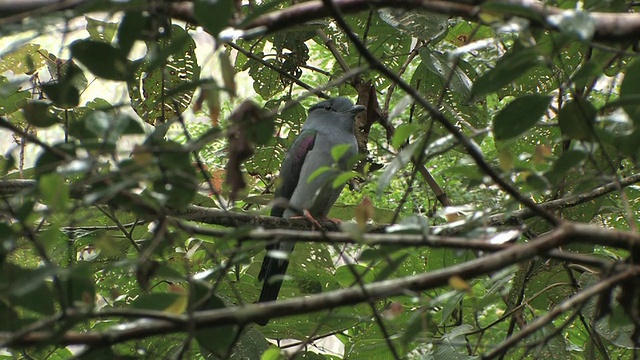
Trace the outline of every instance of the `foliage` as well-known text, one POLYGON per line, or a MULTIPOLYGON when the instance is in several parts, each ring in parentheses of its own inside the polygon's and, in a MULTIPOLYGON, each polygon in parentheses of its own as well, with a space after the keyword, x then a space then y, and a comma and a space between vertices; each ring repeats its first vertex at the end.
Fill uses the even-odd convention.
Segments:
MULTIPOLYGON (((454 19, 417 9, 345 9, 346 31, 337 19, 296 13, 305 9, 278 0, 249 2, 194 0, 190 18, 175 2, 120 2, 83 4, 61 12, 0 13, 3 48, 0 59, 0 119, 6 151, 0 162, 0 358, 164 358, 280 359, 285 355, 268 340, 293 339, 297 358, 402 358, 467 359, 483 357, 626 358, 640 345, 640 291, 637 282, 637 217, 640 212, 637 159, 640 155, 640 67, 636 47, 615 39, 605 45, 593 40, 599 30, 591 12, 627 13, 639 6, 631 1, 580 1, 547 1, 562 11, 545 21, 532 5, 484 1, 478 18, 454 19), (368 110, 356 121, 361 144, 359 163, 339 179, 349 182, 330 215, 343 221, 341 231, 349 241, 339 242, 328 233, 312 239, 306 223, 268 218, 279 166, 317 96, 356 97, 368 110), (264 229, 292 228, 298 240, 279 299, 291 302, 254 306, 261 286, 257 279, 265 243, 288 235, 264 229), (307 19, 274 29, 251 25, 261 19, 278 20, 282 13, 307 19), (355 34, 378 63, 370 62, 347 33, 355 34), (48 46, 45 23, 55 23, 56 44, 48 46), (274 317, 266 327, 253 322, 274 317), (396 75, 382 77, 381 66, 396 75), (328 337, 332 346, 318 345, 328 337)), ((440 2, 464 9, 466 1, 440 2)))

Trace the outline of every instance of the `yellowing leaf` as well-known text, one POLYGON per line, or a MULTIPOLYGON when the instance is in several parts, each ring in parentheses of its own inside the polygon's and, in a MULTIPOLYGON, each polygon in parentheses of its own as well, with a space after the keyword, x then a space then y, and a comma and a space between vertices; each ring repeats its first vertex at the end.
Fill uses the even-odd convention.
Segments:
POLYGON ((501 21, 501 17, 495 14, 485 11, 483 11, 478 14, 479 19, 484 23, 486 24, 490 24, 501 21))
POLYGON ((357 224, 361 231, 365 231, 368 220, 372 218, 374 214, 374 209, 373 204, 370 198, 365 195, 362 200, 360 204, 358 204, 355 210, 355 216, 357 224))
POLYGON ((506 149, 501 149, 498 154, 499 165, 501 169, 502 170, 506 172, 511 170, 513 167, 515 160, 515 158, 512 152, 506 149))
POLYGON ((448 223, 452 223, 453 222, 458 221, 464 218, 464 217, 462 214, 458 213, 448 213, 444 215, 448 223))
POLYGON ((147 165, 151 163, 153 159, 153 157, 152 153, 145 148, 146 147, 136 145, 133 150, 132 155, 133 153, 133 161, 137 164, 135 165, 143 166, 147 165))
POLYGON ((224 85, 229 94, 232 99, 235 97, 236 93, 235 70, 229 58, 228 54, 224 52, 220 52, 219 55, 222 76, 224 85))
POLYGON ((175 293, 179 295, 174 302, 162 311, 175 314, 181 314, 185 312, 187 308, 188 304, 188 297, 185 289, 180 286, 172 283, 169 287, 169 292, 175 293))
POLYGON ((281 353, 280 349, 274 346, 271 346, 265 351, 261 357, 261 360, 277 360, 282 359, 281 353))
POLYGON ((387 319, 393 319, 402 314, 404 310, 403 306, 402 304, 397 302, 392 302, 389 307, 382 312, 383 316, 387 319))
POLYGON ((532 160, 535 165, 540 165, 546 163, 546 158, 552 155, 551 150, 548 146, 544 145, 538 145, 535 147, 535 151, 532 160))
POLYGON ((223 169, 218 169, 210 171, 211 178, 209 179, 212 186, 215 191, 219 193, 222 192, 222 185, 224 181, 225 174, 225 170, 223 169))
POLYGON ((449 278, 449 285, 453 287, 456 290, 462 291, 471 292, 471 288, 469 284, 465 280, 460 277, 457 276, 453 276, 449 278))
POLYGON ((200 92, 194 104, 193 109, 196 112, 201 111, 204 103, 206 102, 209 113, 210 120, 213 127, 217 127, 219 123, 220 111, 221 111, 220 98, 220 92, 218 86, 214 83, 210 83, 212 84, 203 85, 200 90, 200 92))

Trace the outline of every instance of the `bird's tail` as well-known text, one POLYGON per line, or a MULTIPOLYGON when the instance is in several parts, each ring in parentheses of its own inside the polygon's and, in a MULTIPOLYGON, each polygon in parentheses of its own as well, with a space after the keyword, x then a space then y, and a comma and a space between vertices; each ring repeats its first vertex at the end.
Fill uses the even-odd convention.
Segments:
MULTIPOLYGON (((258 302, 260 303, 272 301, 276 300, 280 291, 289 262, 287 259, 278 259, 268 256, 268 251, 263 261, 261 269, 258 276, 259 280, 264 280, 263 286, 261 292, 258 302)), ((267 325, 268 320, 262 322, 258 322, 259 325, 267 325)))

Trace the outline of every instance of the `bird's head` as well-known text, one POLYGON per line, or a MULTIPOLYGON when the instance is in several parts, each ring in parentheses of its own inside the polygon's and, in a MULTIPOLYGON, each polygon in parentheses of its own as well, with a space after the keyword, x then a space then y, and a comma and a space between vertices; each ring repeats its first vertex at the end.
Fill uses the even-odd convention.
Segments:
POLYGON ((344 129, 353 131, 353 124, 356 114, 361 111, 365 110, 365 107, 361 105, 354 105, 349 99, 342 97, 338 97, 320 102, 312 106, 309 110, 309 118, 308 122, 316 124, 310 126, 324 126, 326 125, 343 127, 344 129))
POLYGON ((332 112, 339 113, 355 114, 365 109, 365 107, 361 105, 354 105, 349 99, 342 97, 336 97, 338 98, 333 98, 318 103, 312 106, 309 110, 309 114, 317 111, 318 112, 328 113, 332 112))

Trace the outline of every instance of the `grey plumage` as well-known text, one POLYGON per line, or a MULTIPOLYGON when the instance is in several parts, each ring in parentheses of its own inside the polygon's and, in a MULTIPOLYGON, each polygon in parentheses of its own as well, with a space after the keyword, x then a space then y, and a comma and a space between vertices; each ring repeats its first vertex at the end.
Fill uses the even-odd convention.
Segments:
MULTIPOLYGON (((334 170, 324 172, 309 182, 309 177, 318 169, 324 166, 335 167, 346 172, 349 160, 357 154, 357 144, 354 132, 355 114, 365 109, 360 105, 353 105, 349 99, 340 97, 320 102, 310 108, 308 117, 296 139, 289 150, 282 164, 279 177, 279 184, 274 197, 286 199, 289 207, 276 206, 272 208, 271 215, 286 218, 302 214, 307 209, 312 217, 324 220, 344 187, 333 188, 332 183, 339 172, 334 170), (333 147, 347 143, 350 147, 335 165, 331 152, 333 147)), ((258 278, 264 282, 259 302, 274 301, 278 295, 289 262, 285 255, 293 250, 294 242, 280 242, 269 246, 258 278)))

